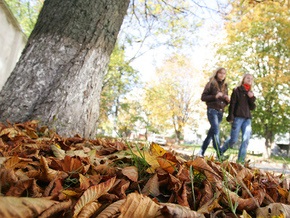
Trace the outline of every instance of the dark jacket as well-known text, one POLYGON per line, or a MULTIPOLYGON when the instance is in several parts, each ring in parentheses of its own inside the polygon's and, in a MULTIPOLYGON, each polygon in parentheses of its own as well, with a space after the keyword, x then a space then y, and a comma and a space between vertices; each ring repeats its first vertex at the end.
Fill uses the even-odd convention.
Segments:
MULTIPOLYGON (((226 105, 228 105, 228 103, 223 96, 217 99, 215 97, 220 90, 216 87, 210 82, 208 82, 205 87, 203 92, 201 98, 202 101, 206 102, 207 107, 210 108, 218 110, 223 112, 226 105)), ((225 85, 225 89, 223 93, 224 95, 228 95, 228 88, 226 83, 225 85)), ((219 85, 221 86, 222 84, 220 83, 219 85)))
POLYGON ((252 118, 251 113, 250 111, 255 109, 256 105, 255 104, 255 100, 256 100, 255 96, 251 98, 247 95, 247 92, 243 86, 239 86, 233 90, 231 97, 229 109, 229 114, 226 120, 230 122, 234 120, 234 117, 248 118, 252 118))

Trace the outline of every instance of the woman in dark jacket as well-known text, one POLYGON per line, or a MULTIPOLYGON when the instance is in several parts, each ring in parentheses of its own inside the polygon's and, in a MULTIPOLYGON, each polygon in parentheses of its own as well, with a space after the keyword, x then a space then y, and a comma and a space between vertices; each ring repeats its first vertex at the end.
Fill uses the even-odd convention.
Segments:
POLYGON ((252 117, 251 114, 251 110, 254 110, 256 106, 255 103, 256 98, 251 90, 251 88, 253 81, 253 76, 250 74, 245 74, 242 79, 241 85, 235 88, 232 93, 231 98, 229 109, 229 114, 227 118, 227 121, 232 123, 231 132, 230 138, 226 140, 224 144, 221 148, 222 155, 230 146, 232 148, 237 141, 239 136, 239 132, 242 131, 242 142, 239 151, 238 158, 237 162, 244 163, 247 151, 249 140, 251 136, 252 131, 251 122, 252 117))
POLYGON ((207 136, 203 142, 201 149, 198 153, 198 156, 203 156, 211 140, 213 140, 213 146, 217 153, 218 159, 220 156, 220 150, 219 127, 223 117, 224 108, 228 104, 230 100, 228 94, 228 89, 227 85, 225 81, 226 77, 226 70, 223 68, 218 68, 214 73, 210 80, 206 85, 202 94, 201 99, 202 101, 206 102, 207 108, 207 114, 208 120, 211 126, 208 132, 207 136))

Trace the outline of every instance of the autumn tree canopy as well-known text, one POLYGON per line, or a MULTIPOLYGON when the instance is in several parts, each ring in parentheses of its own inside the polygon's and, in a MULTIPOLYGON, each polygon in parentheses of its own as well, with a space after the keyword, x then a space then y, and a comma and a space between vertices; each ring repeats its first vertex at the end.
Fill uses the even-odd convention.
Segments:
POLYGON ((184 128, 187 126, 198 126, 199 112, 197 105, 200 100, 201 91, 201 87, 200 85, 203 78, 199 76, 199 72, 194 69, 189 59, 184 56, 176 54, 165 61, 161 67, 157 69, 157 77, 149 81, 146 87, 145 96, 144 107, 146 111, 150 111, 147 115, 153 126, 155 126, 158 131, 165 132, 166 129, 174 129, 175 135, 178 141, 182 140, 184 136, 184 128))
MULTIPOLYGON (((66 1, 46 0, 39 15, 37 22, 20 59, 17 65, 0 93, 0 113, 1 121, 20 122, 36 119, 47 125, 56 129, 60 134, 71 135, 78 133, 87 137, 95 136, 96 130, 96 125, 99 115, 100 94, 104 76, 107 70, 110 55, 113 50, 117 37, 130 2, 129 0, 123 1, 66 1)), ((197 8, 203 7, 191 1, 181 2, 177 1, 169 2, 157 0, 151 2, 135 1, 131 2, 126 28, 134 18, 136 24, 147 29, 133 28, 133 34, 129 36, 125 34, 123 38, 129 46, 133 42, 141 42, 140 47, 149 35, 154 36, 150 41, 157 42, 153 48, 159 44, 167 44, 173 48, 179 45, 190 36, 195 29, 197 8), (143 15, 141 20, 139 15, 143 15)))
POLYGON ((253 1, 243 1, 243 4, 236 2, 233 5, 233 9, 229 16, 226 26, 227 36, 226 41, 220 48, 219 53, 224 61, 224 65, 228 70, 232 86, 239 82, 243 73, 252 73, 254 77, 254 91, 257 98, 257 107, 253 113, 253 133, 266 139, 266 146, 270 147, 274 140, 276 134, 289 132, 290 126, 290 97, 289 93, 290 83, 290 73, 289 68, 290 58, 290 35, 288 34, 290 30, 290 14, 289 5, 276 1, 263 1, 260 3, 253 1))

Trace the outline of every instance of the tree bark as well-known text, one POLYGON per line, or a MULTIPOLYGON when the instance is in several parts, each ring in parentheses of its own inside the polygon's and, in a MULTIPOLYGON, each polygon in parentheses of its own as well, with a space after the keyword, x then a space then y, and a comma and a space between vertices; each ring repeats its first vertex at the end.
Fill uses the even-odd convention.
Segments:
POLYGON ((36 119, 42 123, 55 128, 60 135, 69 136, 79 134, 84 137, 93 137, 96 132, 97 121, 99 114, 99 99, 104 75, 122 23, 129 4, 129 0, 46 0, 39 16, 38 20, 19 61, 0 93, 0 121, 4 122, 8 120, 13 123, 36 119))
POLYGON ((264 158, 269 158, 271 155, 271 150, 274 144, 274 135, 272 131, 268 129, 267 125, 265 128, 266 128, 265 133, 265 142, 266 154, 264 154, 264 158))

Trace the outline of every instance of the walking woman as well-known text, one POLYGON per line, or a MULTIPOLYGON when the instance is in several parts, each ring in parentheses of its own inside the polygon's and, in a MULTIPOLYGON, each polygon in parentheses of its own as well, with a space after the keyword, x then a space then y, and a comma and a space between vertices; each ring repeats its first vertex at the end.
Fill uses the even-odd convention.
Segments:
POLYGON ((208 131, 207 136, 203 142, 201 149, 198 153, 198 156, 203 156, 210 142, 213 141, 213 146, 217 153, 217 157, 220 158, 220 141, 219 136, 220 128, 220 124, 222 120, 225 106, 229 103, 230 100, 228 94, 228 89, 226 81, 225 83, 226 76, 226 72, 225 68, 218 68, 208 82, 205 87, 201 97, 201 100, 205 102, 207 106, 207 114, 208 120, 210 124, 210 128, 208 131))
POLYGON ((251 110, 254 110, 256 106, 255 101, 256 99, 252 91, 253 76, 250 74, 245 74, 242 79, 241 85, 235 88, 232 93, 231 98, 229 109, 229 114, 227 118, 227 121, 232 123, 231 129, 231 133, 230 138, 226 140, 224 144, 221 148, 221 155, 230 147, 231 149, 237 141, 239 136, 239 132, 242 131, 242 142, 239 150, 237 162, 244 164, 247 151, 248 144, 252 133, 251 121, 252 117, 251 114, 251 110))

